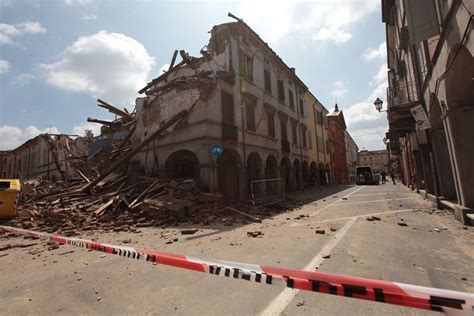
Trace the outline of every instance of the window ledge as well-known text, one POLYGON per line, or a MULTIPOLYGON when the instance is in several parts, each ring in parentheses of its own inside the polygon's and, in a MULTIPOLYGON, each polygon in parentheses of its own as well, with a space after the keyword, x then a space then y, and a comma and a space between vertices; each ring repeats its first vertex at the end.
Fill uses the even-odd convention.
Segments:
POLYGON ((245 81, 246 81, 250 84, 254 85, 256 84, 252 81, 253 80, 248 78, 248 77, 241 75, 240 78, 244 80, 245 81))

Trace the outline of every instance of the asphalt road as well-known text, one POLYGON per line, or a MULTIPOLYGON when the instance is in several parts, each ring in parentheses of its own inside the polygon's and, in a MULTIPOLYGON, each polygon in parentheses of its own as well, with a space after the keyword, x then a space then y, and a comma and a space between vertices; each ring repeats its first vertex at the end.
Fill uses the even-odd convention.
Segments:
MULTIPOLYGON (((378 186, 350 186, 330 188, 320 192, 307 192, 294 197, 302 203, 299 209, 264 219, 263 223, 240 226, 204 227, 194 235, 180 235, 179 229, 167 229, 147 228, 138 233, 88 233, 79 237, 117 244, 128 238, 132 239, 132 246, 200 257, 326 272, 470 292, 474 291, 474 228, 465 228, 446 211, 433 211, 433 206, 419 195, 400 185, 387 184, 378 186), (247 238, 247 231, 263 231, 263 238, 247 238), (382 221, 366 221, 367 216, 378 215, 382 221), (327 231, 324 235, 314 233, 317 228, 327 231), (175 238, 179 240, 171 244, 165 242, 175 238), (398 226, 402 220, 407 226, 398 226), (327 260, 321 255, 331 255, 327 260)), ((423 311, 367 301, 269 286, 141 262, 65 246, 48 252, 45 242, 28 240, 18 237, 8 238, 0 234, 0 246, 38 242, 36 246, 0 251, 0 314, 109 314, 246 315, 258 314, 269 315, 316 315, 418 315, 432 313, 423 311)))

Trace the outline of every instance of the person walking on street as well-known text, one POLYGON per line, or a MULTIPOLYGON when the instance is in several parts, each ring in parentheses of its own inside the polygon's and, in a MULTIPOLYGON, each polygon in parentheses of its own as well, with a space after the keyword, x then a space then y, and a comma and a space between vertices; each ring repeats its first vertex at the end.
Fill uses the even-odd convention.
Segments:
POLYGON ((393 171, 393 169, 390 173, 390 175, 394 185, 396 184, 395 179, 395 175, 393 171))
POLYGON ((384 169, 381 173, 382 180, 382 184, 385 184, 386 182, 386 173, 384 169))

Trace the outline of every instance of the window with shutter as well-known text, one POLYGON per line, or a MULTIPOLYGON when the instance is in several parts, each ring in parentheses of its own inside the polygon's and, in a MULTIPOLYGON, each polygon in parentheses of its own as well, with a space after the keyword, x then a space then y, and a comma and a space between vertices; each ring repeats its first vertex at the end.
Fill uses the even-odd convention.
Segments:
POLYGON ((255 115, 256 105, 256 101, 249 98, 245 98, 246 114, 247 130, 256 132, 256 122, 255 115))
POLYGON ((297 145, 297 123, 293 121, 292 122, 292 144, 297 145))
POLYGON ((290 108, 293 109, 294 109, 294 94, 292 90, 288 89, 289 96, 289 100, 290 108))
POLYGON ((283 117, 280 117, 280 121, 281 135, 282 140, 286 141, 288 140, 287 131, 287 119, 283 117))
POLYGON ((241 50, 239 56, 239 65, 240 75, 250 80, 254 79, 253 78, 253 58, 250 56, 246 54, 241 50))
POLYGON ((270 109, 267 109, 267 113, 268 129, 268 136, 274 138, 275 138, 275 130, 274 117, 275 111, 270 109))
POLYGON ((265 90, 270 93, 271 93, 271 80, 270 73, 269 69, 264 69, 264 80, 265 90))
POLYGON ((284 102, 285 100, 284 87, 283 80, 278 80, 278 97, 281 102, 284 102))
POLYGON ((304 105, 303 100, 301 97, 299 100, 299 104, 300 114, 304 116, 304 105))

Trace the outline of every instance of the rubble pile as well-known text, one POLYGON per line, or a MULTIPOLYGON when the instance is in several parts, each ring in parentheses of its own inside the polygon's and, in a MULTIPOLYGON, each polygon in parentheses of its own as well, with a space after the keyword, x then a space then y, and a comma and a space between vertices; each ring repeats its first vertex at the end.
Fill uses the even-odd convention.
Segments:
POLYGON ((89 193, 85 193, 80 190, 88 182, 84 181, 71 181, 67 187, 65 182, 58 182, 40 181, 36 184, 30 185, 25 192, 27 201, 20 206, 18 216, 11 221, 12 225, 28 229, 32 228, 72 236, 79 231, 99 229, 115 231, 133 230, 139 227, 157 226, 162 227, 189 224, 209 225, 218 223, 224 225, 230 225, 241 222, 246 223, 252 215, 242 216, 243 212, 230 207, 220 194, 201 192, 193 179, 177 180, 172 180, 143 177, 139 177, 134 181, 128 182, 126 178, 117 174, 113 174, 100 183, 89 193))
MULTIPOLYGON (((134 231, 137 227, 158 226, 163 227, 183 224, 206 225, 217 224, 229 226, 241 222, 261 222, 261 220, 249 214, 237 206, 228 204, 221 195, 201 192, 193 179, 175 180, 138 176, 145 173, 141 170, 136 170, 130 162, 131 158, 153 141, 165 135, 169 129, 186 119, 188 115, 188 110, 183 110, 176 114, 157 129, 138 142, 132 142, 131 137, 135 130, 134 116, 127 111, 119 109, 98 98, 99 106, 121 117, 113 121, 106 121, 89 118, 89 122, 103 123, 102 135, 94 141, 89 141, 89 152, 87 156, 76 157, 69 151, 63 155, 66 160, 74 158, 83 162, 79 169, 77 164, 68 163, 64 170, 75 171, 68 175, 64 174, 62 181, 48 181, 40 179, 31 183, 23 183, 22 204, 19 208, 19 215, 9 224, 28 229, 37 229, 72 236, 83 230, 99 229, 117 231, 127 230, 134 231)), ((263 215, 271 215, 271 210, 260 208, 259 213, 263 215)))

